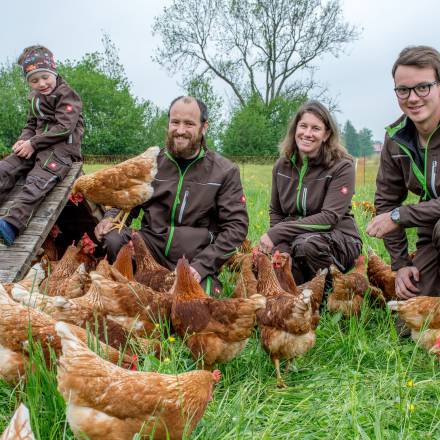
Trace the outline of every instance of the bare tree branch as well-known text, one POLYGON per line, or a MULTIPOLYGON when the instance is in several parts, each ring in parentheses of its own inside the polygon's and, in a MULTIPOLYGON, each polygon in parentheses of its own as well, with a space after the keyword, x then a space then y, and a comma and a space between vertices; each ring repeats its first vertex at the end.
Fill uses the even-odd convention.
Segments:
POLYGON ((294 78, 297 74, 313 67, 313 63, 326 53, 337 57, 346 44, 358 38, 359 31, 344 20, 339 0, 173 0, 172 4, 164 10, 163 14, 155 19, 154 32, 162 37, 162 44, 156 51, 154 60, 172 72, 188 76, 199 75, 205 70, 224 81, 231 89, 241 105, 245 105, 247 98, 252 95, 257 95, 267 104, 277 97, 296 90, 301 94, 308 89, 307 81, 300 87, 301 80, 294 78))

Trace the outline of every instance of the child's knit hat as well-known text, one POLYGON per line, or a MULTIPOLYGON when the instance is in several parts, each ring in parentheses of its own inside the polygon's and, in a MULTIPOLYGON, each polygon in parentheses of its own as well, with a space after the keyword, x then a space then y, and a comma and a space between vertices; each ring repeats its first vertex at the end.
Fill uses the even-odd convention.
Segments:
POLYGON ((54 59, 53 53, 48 49, 42 46, 32 46, 25 49, 24 50, 17 63, 22 67, 24 76, 27 79, 34 73, 42 71, 48 71, 56 75, 57 75, 56 66, 54 59))

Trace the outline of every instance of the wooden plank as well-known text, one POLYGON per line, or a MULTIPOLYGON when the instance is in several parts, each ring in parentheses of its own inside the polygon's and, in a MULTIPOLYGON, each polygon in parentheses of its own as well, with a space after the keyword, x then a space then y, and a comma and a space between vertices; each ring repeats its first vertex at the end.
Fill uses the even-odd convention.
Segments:
MULTIPOLYGON (((82 163, 74 163, 67 177, 50 192, 40 206, 23 234, 21 234, 10 248, 0 243, 0 282, 6 282, 15 281, 21 279, 28 271, 34 258, 36 253, 40 248, 67 202, 72 182, 82 173, 82 163)), ((15 187, 13 191, 9 194, 8 199, 0 207, 0 215, 4 215, 12 203, 10 200, 19 188, 15 187)))

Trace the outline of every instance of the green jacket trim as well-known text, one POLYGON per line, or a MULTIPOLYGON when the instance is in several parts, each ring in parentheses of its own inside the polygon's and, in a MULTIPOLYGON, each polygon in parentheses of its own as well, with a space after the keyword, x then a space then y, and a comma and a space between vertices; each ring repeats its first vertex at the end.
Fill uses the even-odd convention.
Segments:
POLYGON ((207 276, 207 281, 205 291, 207 295, 211 295, 212 283, 212 278, 211 276, 207 276))
MULTIPOLYGON (((308 156, 304 156, 300 171, 299 169, 299 180, 297 190, 296 203, 298 212, 300 212, 304 215, 303 210, 301 206, 300 205, 300 197, 302 189, 303 181, 303 179, 308 169, 308 156)), ((290 160, 293 166, 297 169, 298 169, 296 163, 296 154, 297 153, 293 154, 290 160)))
POLYGON ((322 225, 316 224, 295 224, 295 227, 303 228, 303 229, 322 230, 329 230, 331 229, 331 225, 327 225, 323 224, 322 225))
POLYGON ((424 193, 421 200, 425 201, 432 198, 427 183, 426 179, 427 173, 427 161, 428 147, 431 139, 433 135, 437 130, 440 126, 439 124, 434 131, 429 135, 426 147, 424 150, 424 168, 422 172, 415 162, 408 148, 404 145, 395 140, 394 137, 398 131, 405 127, 407 123, 407 117, 405 117, 400 123, 395 126, 389 126, 385 128, 390 138, 394 140, 402 151, 407 155, 411 162, 411 167, 414 174, 417 179, 421 185, 424 193))
POLYGON ((171 227, 164 254, 167 258, 171 246, 174 233, 175 225, 175 214, 177 207, 180 202, 180 195, 183 183, 183 180, 186 173, 193 164, 205 156, 205 151, 202 147, 198 155, 188 166, 182 174, 182 172, 178 164, 173 157, 168 151, 165 151, 165 155, 170 161, 174 163, 179 173, 179 178, 176 195, 173 205, 171 215, 171 227))
POLYGON ((31 108, 32 112, 35 117, 38 117, 36 113, 34 108, 34 104, 35 96, 33 96, 31 102, 31 108))

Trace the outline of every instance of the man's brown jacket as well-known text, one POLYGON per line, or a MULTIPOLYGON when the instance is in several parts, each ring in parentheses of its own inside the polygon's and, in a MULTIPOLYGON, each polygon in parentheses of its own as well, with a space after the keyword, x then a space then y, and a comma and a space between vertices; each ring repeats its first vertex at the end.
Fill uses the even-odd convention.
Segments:
POLYGON ((144 213, 141 232, 150 248, 161 261, 163 257, 174 266, 184 254, 203 279, 208 275, 214 275, 227 259, 231 256, 246 237, 248 228, 248 216, 238 167, 218 154, 204 148, 183 173, 170 153, 162 149, 158 157, 158 171, 153 184, 154 196, 142 206, 144 213))
POLYGON ((392 269, 397 270, 406 266, 411 266, 412 262, 408 254, 408 246, 405 228, 410 227, 418 227, 419 243, 432 242, 432 229, 434 225, 440 218, 440 201, 437 197, 440 193, 440 175, 438 167, 440 163, 440 124, 431 135, 426 148, 420 148, 417 131, 412 121, 407 116, 403 116, 388 128, 381 155, 380 166, 377 177, 376 186, 375 205, 379 214, 391 211, 395 208, 400 207, 400 229, 387 235, 384 239, 385 245, 391 257, 392 269), (401 206, 407 197, 409 191, 419 196, 419 203, 401 206))

